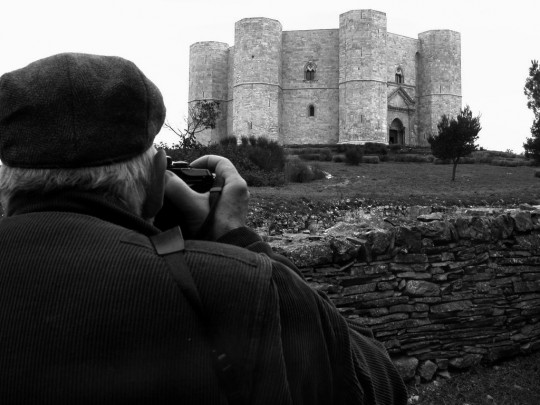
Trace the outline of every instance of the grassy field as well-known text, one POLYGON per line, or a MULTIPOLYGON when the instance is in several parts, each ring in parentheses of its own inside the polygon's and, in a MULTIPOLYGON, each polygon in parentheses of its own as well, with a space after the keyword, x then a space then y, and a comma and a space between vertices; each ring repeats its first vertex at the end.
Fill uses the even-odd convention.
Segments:
POLYGON ((466 164, 458 166, 455 181, 451 181, 451 166, 428 163, 409 163, 387 162, 376 164, 362 164, 355 166, 331 162, 317 162, 316 165, 332 177, 308 183, 293 183, 277 188, 267 187, 250 189, 254 200, 263 198, 291 200, 303 197, 313 201, 325 201, 338 199, 355 198, 364 199, 381 204, 426 205, 438 204, 443 205, 485 205, 486 203, 494 205, 508 205, 520 203, 529 203, 540 204, 540 178, 534 177, 535 168, 530 166, 512 167, 493 166, 488 164, 466 164))

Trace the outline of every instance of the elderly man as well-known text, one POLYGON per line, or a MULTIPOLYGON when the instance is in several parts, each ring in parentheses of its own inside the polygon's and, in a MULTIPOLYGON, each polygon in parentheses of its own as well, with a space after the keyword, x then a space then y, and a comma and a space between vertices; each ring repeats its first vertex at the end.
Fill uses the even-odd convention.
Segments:
POLYGON ((292 263, 277 254, 245 225, 248 197, 247 185, 227 158, 209 155, 194 162, 192 166, 210 169, 223 184, 207 193, 195 193, 178 177, 167 171, 164 153, 153 148, 153 139, 163 125, 165 109, 160 91, 133 63, 118 57, 66 53, 43 59, 0 77, 0 191, 6 216, 0 223, 0 375, 0 402, 5 403, 78 403, 301 404, 406 404, 405 387, 383 348, 373 340, 371 334, 343 318, 326 297, 312 290, 292 263), (183 240, 178 226, 164 232, 153 225, 153 219, 160 211, 165 197, 184 219, 184 230, 194 235, 205 223, 209 224, 203 240, 183 240))

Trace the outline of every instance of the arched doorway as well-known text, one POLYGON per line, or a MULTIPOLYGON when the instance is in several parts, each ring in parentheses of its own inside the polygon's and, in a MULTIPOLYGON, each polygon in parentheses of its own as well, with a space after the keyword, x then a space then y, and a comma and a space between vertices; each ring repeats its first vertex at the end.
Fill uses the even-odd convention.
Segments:
POLYGON ((389 131, 389 144, 396 144, 403 145, 404 143, 404 135, 405 129, 401 121, 397 118, 392 121, 389 131))

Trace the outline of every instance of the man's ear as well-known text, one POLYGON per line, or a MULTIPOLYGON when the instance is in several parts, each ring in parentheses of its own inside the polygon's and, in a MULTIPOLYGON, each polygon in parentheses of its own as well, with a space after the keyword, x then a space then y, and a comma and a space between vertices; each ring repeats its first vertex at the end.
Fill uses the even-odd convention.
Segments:
POLYGON ((151 179, 146 191, 146 199, 142 208, 142 217, 145 219, 149 219, 155 217, 159 210, 162 208, 163 204, 165 184, 165 173, 167 166, 167 161, 165 151, 160 149, 153 157, 151 179))

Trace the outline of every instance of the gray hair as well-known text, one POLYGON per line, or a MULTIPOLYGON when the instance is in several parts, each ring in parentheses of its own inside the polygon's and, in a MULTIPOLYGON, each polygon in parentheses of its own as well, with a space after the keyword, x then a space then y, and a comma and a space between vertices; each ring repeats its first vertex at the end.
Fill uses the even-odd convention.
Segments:
POLYGON ((5 208, 15 194, 23 192, 49 192, 69 188, 84 191, 98 190, 106 195, 119 201, 129 210, 137 215, 142 216, 142 207, 146 197, 146 188, 151 180, 152 161, 155 153, 155 147, 150 147, 147 151, 127 161, 110 165, 70 169, 34 169, 10 167, 5 165, 0 166, 0 197, 5 208))

